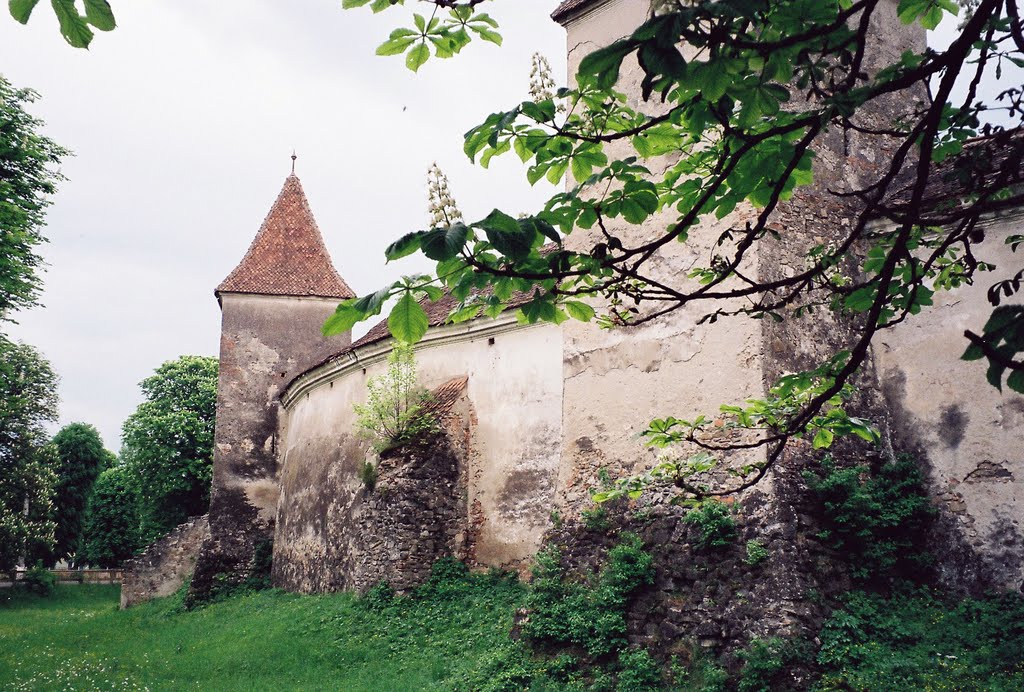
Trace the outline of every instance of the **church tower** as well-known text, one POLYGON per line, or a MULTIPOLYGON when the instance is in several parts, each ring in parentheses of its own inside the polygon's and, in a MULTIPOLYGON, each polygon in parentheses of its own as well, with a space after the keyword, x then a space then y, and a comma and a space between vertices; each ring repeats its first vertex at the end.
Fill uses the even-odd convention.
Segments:
POLYGON ((267 552, 273 533, 279 490, 276 458, 279 394, 292 378, 350 344, 350 333, 328 338, 321 336, 321 325, 333 313, 339 301, 354 295, 333 265, 294 167, 243 259, 214 291, 222 310, 222 323, 212 487, 209 516, 210 536, 202 546, 189 594, 190 599, 203 597, 230 575, 231 582, 242 581, 267 552))

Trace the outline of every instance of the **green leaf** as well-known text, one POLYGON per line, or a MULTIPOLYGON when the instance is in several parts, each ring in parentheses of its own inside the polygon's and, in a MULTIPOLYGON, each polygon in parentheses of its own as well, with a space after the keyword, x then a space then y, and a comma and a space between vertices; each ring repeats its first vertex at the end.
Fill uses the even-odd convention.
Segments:
POLYGON ((565 309, 572 318, 580 321, 587 322, 594 318, 596 313, 593 307, 581 301, 566 301, 564 304, 565 309))
POLYGON ((355 324, 365 318, 365 313, 354 306, 353 303, 355 299, 351 299, 339 305, 335 313, 330 316, 322 326, 321 331, 324 336, 331 336, 350 331, 355 324))
POLYGON ((522 231, 529 234, 539 234, 558 244, 562 242, 556 230, 551 224, 544 220, 537 217, 532 216, 517 220, 522 231))
POLYGON ((408 343, 418 342, 425 334, 429 325, 429 321, 423 308, 414 298, 411 292, 406 292, 393 308, 388 318, 389 331, 395 339, 408 343))
POLYGON ((480 312, 483 306, 480 304, 471 304, 457 309, 448 316, 447 321, 451 323, 461 323, 475 318, 480 312))
POLYGON ((422 41, 409 51, 406 57, 406 66, 411 70, 415 72, 429 59, 430 53, 429 49, 426 43, 422 41))
POLYGON ((9 0, 9 10, 12 17, 22 24, 26 24, 34 8, 38 4, 39 0, 9 0))
POLYGON ((449 260, 456 256, 465 244, 470 230, 463 224, 457 223, 447 228, 437 228, 424 233, 421 242, 422 251, 429 258, 438 262, 449 260))
POLYGON ((419 231, 408 233, 389 245, 385 251, 385 256, 388 261, 395 260, 409 255, 420 249, 425 232, 419 231))
POLYGON ((469 29, 479 35, 481 39, 495 44, 499 46, 502 44, 502 38, 500 34, 491 30, 471 23, 467 25, 469 29))
POLYGON ((410 37, 404 36, 389 39, 376 48, 375 54, 379 56, 386 56, 397 55, 405 52, 408 47, 420 39, 418 36, 410 37))
POLYGON ((86 18, 90 24, 99 30, 104 31, 110 31, 116 28, 116 22, 110 6, 107 0, 84 0, 85 14, 86 18))
POLYGON ((523 259, 528 255, 532 246, 532 237, 522 230, 518 222, 513 218, 495 208, 486 218, 474 225, 484 230, 488 240, 495 249, 504 256, 514 259, 523 259))
POLYGON ((877 288, 873 285, 868 285, 855 290, 844 299, 844 306, 848 309, 855 312, 864 312, 870 309, 874 303, 877 288))
POLYGON ((626 55, 635 50, 637 43, 632 40, 620 40, 604 48, 599 49, 587 55, 581 60, 578 70, 578 75, 582 77, 595 76, 598 87, 606 89, 613 87, 617 81, 621 64, 626 55))
POLYGON ((706 100, 717 102, 725 93, 728 87, 732 84, 733 78, 720 62, 712 62, 708 63, 699 63, 697 67, 693 72, 695 84, 702 92, 706 100))
POLYGON ((1024 394, 1024 370, 1013 370, 1007 379, 1007 385, 1014 391, 1024 394))
POLYGON ((825 428, 820 428, 815 435, 813 441, 812 445, 814 449, 828 448, 832 444, 834 437, 833 432, 825 428))
POLYGON ((73 0, 50 0, 58 20, 61 34, 70 45, 77 48, 87 48, 94 35, 84 17, 80 15, 73 0))
POLYGON ((342 0, 342 9, 351 9, 360 7, 369 4, 370 0, 342 0))

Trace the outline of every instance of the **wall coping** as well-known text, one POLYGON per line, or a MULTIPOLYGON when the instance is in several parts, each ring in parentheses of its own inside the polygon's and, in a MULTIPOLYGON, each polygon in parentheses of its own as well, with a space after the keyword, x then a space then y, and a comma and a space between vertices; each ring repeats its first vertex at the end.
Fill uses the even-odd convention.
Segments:
MULTIPOLYGON (((288 411, 300 398, 323 385, 345 377, 352 372, 385 360, 391 352, 393 339, 385 338, 344 352, 334 359, 302 374, 292 381, 280 397, 281 405, 288 411)), ((519 323, 514 311, 509 311, 493 319, 478 318, 465 323, 440 325, 430 328, 424 338, 414 346, 416 351, 495 336, 499 334, 528 329, 549 326, 547 322, 519 323)))

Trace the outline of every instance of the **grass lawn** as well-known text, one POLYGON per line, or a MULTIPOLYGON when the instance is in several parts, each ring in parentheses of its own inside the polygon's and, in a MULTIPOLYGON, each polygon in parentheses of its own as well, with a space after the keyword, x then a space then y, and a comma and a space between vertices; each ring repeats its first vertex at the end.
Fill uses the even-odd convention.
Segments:
POLYGON ((271 591, 242 595, 190 612, 181 611, 179 598, 174 597, 118 611, 119 586, 63 585, 46 598, 0 591, 0 689, 139 689, 276 690, 288 689, 401 690, 451 688, 492 651, 507 648, 511 617, 522 596, 522 587, 514 583, 498 582, 452 594, 423 599, 400 599, 391 604, 371 609, 347 594, 304 596, 271 591))

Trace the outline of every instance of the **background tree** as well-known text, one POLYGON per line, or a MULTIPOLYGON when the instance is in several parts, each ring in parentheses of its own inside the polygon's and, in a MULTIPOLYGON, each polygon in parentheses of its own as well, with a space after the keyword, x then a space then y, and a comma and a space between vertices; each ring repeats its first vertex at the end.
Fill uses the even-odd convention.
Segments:
POLYGON ((50 204, 49 197, 62 177, 55 167, 68 152, 39 133, 43 123, 32 117, 25 108, 37 98, 37 93, 27 89, 16 89, 0 74, 0 321, 9 320, 11 311, 35 304, 41 283, 38 273, 41 261, 35 250, 45 239, 41 233, 45 209, 50 204))
POLYGON ((79 563, 102 568, 120 567, 126 560, 132 557, 141 544, 139 538, 139 516, 136 483, 129 469, 123 465, 115 465, 103 471, 93 485, 84 516, 82 527, 81 547, 77 556, 79 563))
POLYGON ((57 397, 56 393, 57 379, 48 362, 31 346, 15 343, 0 334, 0 570, 12 569, 26 553, 31 556, 50 549, 54 540, 54 524, 51 518, 52 498, 56 477, 53 471, 54 456, 44 425, 56 419, 57 397))
POLYGON ((62 428, 52 439, 56 455, 55 473, 57 478, 53 503, 53 518, 56 524, 55 535, 55 544, 49 560, 43 561, 51 564, 62 559, 75 558, 82 536, 86 505, 94 483, 101 472, 115 461, 116 457, 104 447, 96 427, 83 423, 72 423, 62 428))
MULTIPOLYGON (((673 480, 695 495, 731 493, 758 482, 793 437, 807 436, 821 449, 846 432, 874 440, 876 432, 843 408, 875 336, 928 308, 935 292, 971 283, 993 267, 976 254, 986 238, 980 219, 1021 204, 1023 138, 1017 130, 1024 117, 1024 89, 1009 83, 993 98, 985 98, 978 85, 998 80, 1006 65, 1024 66, 1024 29, 1015 0, 655 0, 648 19, 631 34, 582 58, 573 88, 493 114, 466 134, 464 151, 482 163, 514 151, 527 166, 527 180, 572 181, 538 213, 520 219, 496 209, 480 220, 408 233, 387 248, 388 260, 420 251, 437 263, 435 277, 410 277, 371 294, 343 302, 324 328, 330 335, 380 312, 388 298, 399 297, 388 323, 397 340, 416 340, 421 334, 404 327, 426 322, 417 301, 441 284, 461 300, 451 319, 497 314, 518 290, 534 297, 519 310, 524 322, 596 319, 606 328, 642 324, 688 306, 705 306, 704 323, 735 316, 806 325, 806 315, 843 333, 843 346, 814 366, 777 380, 764 397, 687 420, 667 418, 653 422, 647 434, 653 443, 697 446, 700 455, 661 464, 656 475, 634 480, 630 493, 651 480, 673 480), (959 34, 946 50, 905 51, 893 64, 882 63, 871 36, 893 4, 902 23, 934 28, 945 15, 963 14, 959 34), (877 155, 875 171, 860 171, 857 183, 841 189, 812 188, 814 152, 829 149, 827 141, 869 140, 877 155), (690 242, 704 219, 737 220, 716 238, 703 264, 667 278, 657 271, 660 254, 669 243, 690 242), (735 481, 710 491, 691 484, 692 470, 735 448, 765 448, 765 462, 733 469, 735 481), (809 242, 779 212, 806 191, 805 207, 828 212, 834 222, 819 242, 809 242), (790 276, 747 272, 746 264, 782 245, 803 255, 790 276), (638 104, 615 89, 625 59, 636 59, 642 74, 638 104), (714 422, 744 433, 739 442, 718 440, 714 422), (565 236, 583 231, 587 239, 565 243, 565 236), (621 230, 640 224, 642 233, 621 230)), ((411 26, 394 30, 377 53, 404 56, 409 69, 417 70, 431 56, 448 59, 477 37, 493 41, 494 20, 478 12, 489 0, 432 0, 429 14, 413 14, 411 26)), ((1024 308, 998 304, 1020 290, 1024 269, 992 285, 988 295, 995 309, 982 334, 966 333, 966 358, 988 358, 990 383, 1024 392, 1024 308)), ((343 6, 395 10, 404 0, 343 0, 343 6)), ((1024 239, 1017 235, 991 242, 1005 240, 1015 251, 1024 239)))
POLYGON ((125 422, 123 428, 122 459, 138 490, 141 521, 141 542, 147 543, 169 531, 189 517, 205 513, 208 509, 212 467, 218 360, 210 357, 184 356, 159 366, 154 375, 140 383, 145 400, 125 422))

